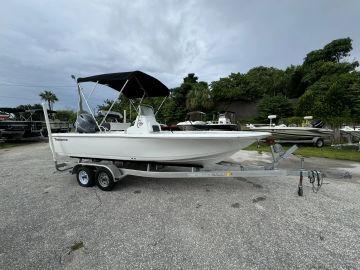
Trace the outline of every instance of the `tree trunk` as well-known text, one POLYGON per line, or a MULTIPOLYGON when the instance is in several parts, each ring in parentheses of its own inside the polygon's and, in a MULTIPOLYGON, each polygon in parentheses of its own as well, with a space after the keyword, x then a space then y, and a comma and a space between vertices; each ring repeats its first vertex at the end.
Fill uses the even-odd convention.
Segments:
POLYGON ((334 138, 333 136, 334 140, 334 143, 338 144, 341 143, 341 139, 340 128, 339 126, 334 126, 334 138))

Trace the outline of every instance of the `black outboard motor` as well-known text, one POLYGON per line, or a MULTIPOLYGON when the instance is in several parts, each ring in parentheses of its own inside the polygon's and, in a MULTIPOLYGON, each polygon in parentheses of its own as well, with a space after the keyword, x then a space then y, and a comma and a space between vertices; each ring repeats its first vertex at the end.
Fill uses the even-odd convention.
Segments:
POLYGON ((95 121, 91 114, 90 114, 86 112, 83 112, 79 114, 75 123, 76 128, 77 132, 82 133, 95 133, 98 129, 95 121))
POLYGON ((320 119, 316 119, 311 122, 312 127, 317 128, 323 128, 325 124, 320 119))

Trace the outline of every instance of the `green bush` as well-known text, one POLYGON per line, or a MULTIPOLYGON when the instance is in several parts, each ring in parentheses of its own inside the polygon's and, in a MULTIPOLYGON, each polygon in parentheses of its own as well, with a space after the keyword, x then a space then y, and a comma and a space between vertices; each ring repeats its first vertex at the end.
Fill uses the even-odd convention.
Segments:
POLYGON ((301 126, 304 120, 303 117, 297 116, 292 116, 294 117, 289 117, 280 119, 279 123, 282 124, 284 124, 288 126, 292 125, 301 126))
POLYGON ((75 123, 76 119, 76 113, 74 111, 68 110, 58 110, 56 113, 55 118, 61 121, 67 121, 71 123, 75 123))
POLYGON ((268 121, 268 115, 273 115, 273 114, 277 115, 277 119, 283 118, 285 117, 292 116, 293 114, 293 105, 290 101, 289 99, 282 95, 279 95, 275 96, 266 96, 262 99, 258 105, 258 119, 261 121, 268 121))

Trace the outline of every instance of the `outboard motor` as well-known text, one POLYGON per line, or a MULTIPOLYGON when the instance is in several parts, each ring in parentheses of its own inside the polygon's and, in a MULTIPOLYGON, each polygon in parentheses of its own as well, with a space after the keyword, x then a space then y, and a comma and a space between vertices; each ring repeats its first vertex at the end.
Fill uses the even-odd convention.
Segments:
POLYGON ((77 132, 82 133, 95 133, 98 129, 95 121, 91 114, 90 114, 86 112, 83 112, 79 114, 75 123, 75 125, 77 132))
POLYGON ((318 119, 316 119, 311 122, 312 127, 317 128, 322 128, 324 126, 324 122, 318 119))

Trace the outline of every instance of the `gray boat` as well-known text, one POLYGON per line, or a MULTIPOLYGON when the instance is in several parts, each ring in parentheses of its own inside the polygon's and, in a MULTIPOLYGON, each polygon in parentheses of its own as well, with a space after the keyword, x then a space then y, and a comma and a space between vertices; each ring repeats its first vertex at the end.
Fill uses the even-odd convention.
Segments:
POLYGON ((353 141, 360 142, 360 126, 345 126, 340 129, 341 134, 344 135, 348 136, 350 141, 353 141))
POLYGON ((268 118, 270 121, 270 125, 256 125, 250 124, 246 126, 252 131, 261 131, 270 132, 275 140, 276 141, 282 143, 311 143, 318 147, 323 147, 325 143, 330 141, 334 133, 334 131, 330 129, 324 128, 324 123, 319 120, 313 120, 313 116, 308 116, 304 117, 305 122, 304 126, 299 127, 297 126, 287 126, 283 124, 279 125, 273 125, 272 120, 276 118, 276 115, 269 115, 268 118))

